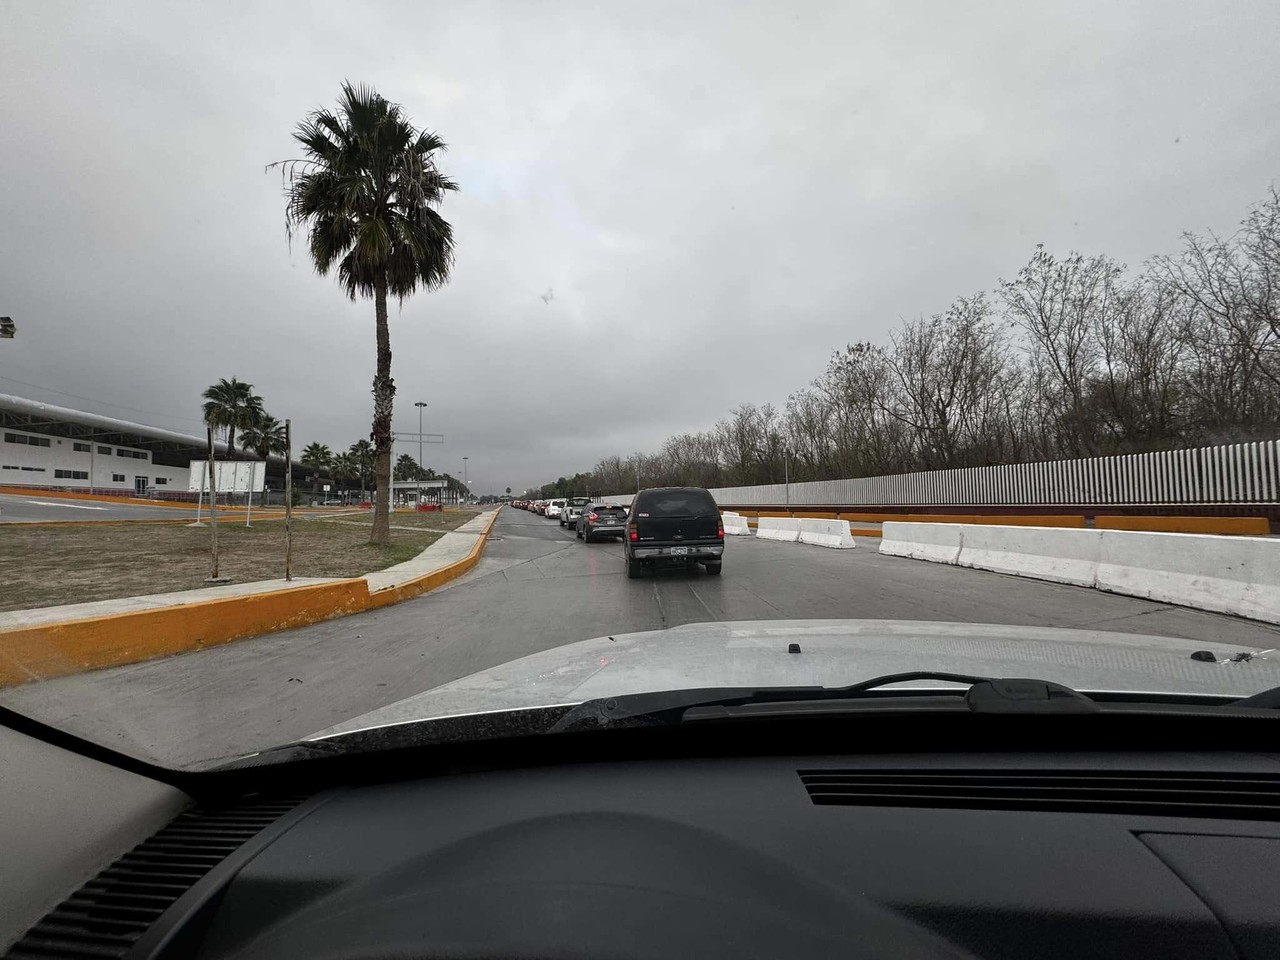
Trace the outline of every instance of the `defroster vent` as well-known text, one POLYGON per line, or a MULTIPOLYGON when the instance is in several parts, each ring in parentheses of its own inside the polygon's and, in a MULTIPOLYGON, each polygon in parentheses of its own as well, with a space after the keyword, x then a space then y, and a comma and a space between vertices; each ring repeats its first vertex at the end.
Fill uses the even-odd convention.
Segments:
POLYGON ((171 904, 238 848, 306 798, 300 797, 262 798, 227 807, 200 807, 187 811, 91 879, 26 933, 7 953, 8 960, 104 960, 122 957, 171 904))
POLYGON ((884 770, 799 770, 799 775, 813 802, 820 805, 917 807, 986 810, 1027 810, 1266 820, 1280 820, 1280 776, 1254 774, 1072 771, 953 770, 944 771, 884 770))

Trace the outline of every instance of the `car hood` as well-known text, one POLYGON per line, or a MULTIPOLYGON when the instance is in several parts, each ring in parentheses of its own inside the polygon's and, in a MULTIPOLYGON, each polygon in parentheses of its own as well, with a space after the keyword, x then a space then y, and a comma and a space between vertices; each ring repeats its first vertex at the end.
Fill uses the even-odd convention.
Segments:
POLYGON ((666 690, 709 687, 840 686, 890 673, 927 670, 1006 677, 1031 677, 1057 682, 1082 691, 1122 691, 1245 696, 1280 685, 1280 654, 1169 637, 1103 631, 985 624, 874 620, 776 620, 696 623, 655 631, 605 636, 546 650, 439 686, 313 734, 311 740, 390 725, 455 716, 579 703, 596 698, 666 690), (1191 652, 1208 648, 1218 662, 1191 660, 1191 652), (787 652, 796 643, 800 653, 787 652), (1230 659, 1248 653, 1250 659, 1230 659))

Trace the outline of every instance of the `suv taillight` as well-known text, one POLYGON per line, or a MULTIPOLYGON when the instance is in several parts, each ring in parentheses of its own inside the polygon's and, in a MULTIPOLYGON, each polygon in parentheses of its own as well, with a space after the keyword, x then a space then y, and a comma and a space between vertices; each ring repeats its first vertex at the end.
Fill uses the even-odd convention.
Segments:
POLYGON ((722 518, 718 520, 718 527, 717 534, 718 538, 722 539, 725 537, 725 533, 722 518))
POLYGON ((587 521, 594 522, 599 519, 598 513, 593 512, 586 516, 587 521))
POLYGON ((631 523, 629 526, 629 539, 632 541, 638 541, 638 528, 636 523, 631 523))

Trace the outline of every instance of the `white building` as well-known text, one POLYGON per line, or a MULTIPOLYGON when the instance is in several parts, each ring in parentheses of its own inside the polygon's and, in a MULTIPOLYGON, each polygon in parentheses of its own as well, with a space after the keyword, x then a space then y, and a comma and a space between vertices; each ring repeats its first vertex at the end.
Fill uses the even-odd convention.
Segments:
MULTIPOLYGON (((0 486, 49 487, 163 498, 171 494, 184 499, 196 496, 189 493, 189 461, 206 457, 208 439, 0 393, 0 486)), ((283 478, 283 460, 271 463, 271 468, 283 478)), ((220 455, 226 455, 225 443, 216 444, 220 455)), ((295 479, 301 468, 295 465, 295 479)))

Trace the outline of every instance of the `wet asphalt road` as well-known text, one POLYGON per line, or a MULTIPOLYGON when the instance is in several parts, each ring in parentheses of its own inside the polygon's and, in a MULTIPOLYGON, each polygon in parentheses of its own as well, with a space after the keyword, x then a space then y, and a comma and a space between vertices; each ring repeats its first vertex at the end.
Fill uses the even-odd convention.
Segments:
POLYGON ((0 523, 67 521, 112 521, 150 519, 177 520, 195 517, 195 508, 184 510, 171 507, 150 507, 141 505, 117 504, 99 501, 73 500, 42 496, 34 490, 31 494, 0 494, 0 523))
POLYGON ((1223 651, 1280 647, 1280 628, 1081 588, 878 555, 876 540, 861 539, 857 550, 842 551, 729 537, 722 577, 708 576, 703 569, 665 571, 627 580, 619 542, 583 544, 555 521, 504 507, 479 565, 461 579, 424 597, 381 610, 170 658, 0 691, 0 703, 128 752, 177 766, 224 758, 298 738, 459 677, 538 651, 589 638, 712 620, 841 618, 912 619, 1091 628, 1196 639, 1223 651))

